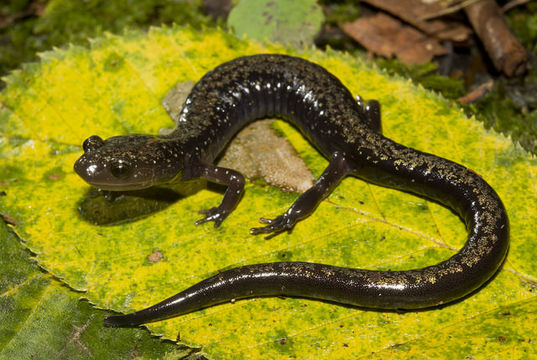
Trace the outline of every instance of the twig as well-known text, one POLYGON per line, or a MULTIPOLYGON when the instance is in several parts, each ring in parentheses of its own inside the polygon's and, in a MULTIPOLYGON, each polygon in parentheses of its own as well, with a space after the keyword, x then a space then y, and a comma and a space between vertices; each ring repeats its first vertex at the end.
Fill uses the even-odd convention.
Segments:
POLYGON ((424 21, 450 14, 458 11, 480 0, 465 0, 455 5, 451 6, 439 11, 432 14, 428 14, 420 18, 420 20, 424 21))
POLYGON ((520 76, 526 71, 527 55, 526 51, 511 32, 504 19, 500 9, 494 0, 481 0, 465 8, 465 11, 474 29, 484 46, 496 69, 502 72, 508 76, 520 76))
POLYGON ((501 9, 502 13, 504 13, 515 7, 522 5, 529 2, 531 0, 512 0, 504 5, 501 9))
POLYGON ((492 80, 482 84, 472 91, 461 97, 457 99, 460 102, 465 104, 469 104, 477 101, 483 97, 491 91, 494 83, 492 80))
POLYGON ((33 16, 41 16, 43 12, 46 5, 38 2, 32 2, 25 10, 21 11, 10 16, 0 17, 0 30, 7 27, 14 22, 20 19, 33 16))

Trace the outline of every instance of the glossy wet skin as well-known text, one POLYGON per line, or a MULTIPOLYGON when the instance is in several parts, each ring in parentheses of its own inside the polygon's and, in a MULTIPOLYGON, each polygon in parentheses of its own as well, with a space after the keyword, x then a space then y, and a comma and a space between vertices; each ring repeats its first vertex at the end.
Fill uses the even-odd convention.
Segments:
POLYGON ((231 300, 259 296, 298 296, 378 309, 419 309, 447 303, 469 294, 490 279, 502 264, 508 249, 509 223, 503 204, 496 193, 478 174, 454 162, 408 148, 381 135, 380 106, 375 100, 364 104, 361 99, 356 100, 340 81, 322 67, 299 58, 279 55, 258 55, 236 59, 223 64, 206 74, 194 87, 184 105, 174 132, 166 137, 141 136, 137 138, 119 137, 103 141, 94 137, 86 142, 85 153, 75 166, 76 171, 90 184, 112 190, 126 190, 163 182, 201 178, 228 185, 222 201, 217 207, 200 211, 206 216, 195 224, 213 221, 216 227, 231 213, 239 201, 244 187, 244 177, 236 171, 211 165, 236 132, 250 122, 268 116, 278 116, 294 124, 331 162, 313 186, 299 197, 285 213, 274 219, 260 219, 267 226, 250 229, 252 234, 275 234, 292 229, 295 224, 309 216, 323 199, 328 196, 344 177, 351 175, 379 185, 403 190, 440 202, 457 213, 467 226, 468 238, 463 248, 450 258, 438 264, 408 271, 375 271, 301 262, 283 262, 249 265, 229 270, 207 279, 149 308, 123 316, 114 316, 106 319, 107 324, 117 326, 140 324, 186 313, 231 300), (120 159, 136 171, 127 176, 110 174, 124 172, 120 159))
POLYGON ((74 168, 78 175, 91 185, 104 190, 119 191, 136 190, 170 182, 177 176, 181 176, 182 166, 181 161, 172 161, 180 156, 176 152, 177 148, 166 139, 149 135, 130 135, 113 137, 103 141, 99 136, 92 136, 83 143, 84 155, 76 161, 74 168))

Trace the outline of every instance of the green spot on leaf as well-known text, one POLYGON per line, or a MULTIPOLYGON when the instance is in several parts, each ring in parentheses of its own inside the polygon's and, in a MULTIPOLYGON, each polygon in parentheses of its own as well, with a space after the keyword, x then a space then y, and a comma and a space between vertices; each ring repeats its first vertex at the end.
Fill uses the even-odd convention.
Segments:
POLYGON ((112 53, 104 60, 103 69, 104 71, 113 72, 117 71, 124 65, 125 61, 123 57, 116 53, 112 53))

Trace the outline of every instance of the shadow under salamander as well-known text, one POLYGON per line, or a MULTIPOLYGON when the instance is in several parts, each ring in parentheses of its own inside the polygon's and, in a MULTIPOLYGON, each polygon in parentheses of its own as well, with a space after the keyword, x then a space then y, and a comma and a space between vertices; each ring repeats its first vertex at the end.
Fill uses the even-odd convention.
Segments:
POLYGON ((201 190, 209 188, 213 191, 215 188, 207 185, 207 181, 203 180, 192 180, 170 185, 166 187, 152 187, 141 190, 116 192, 104 191, 94 188, 90 188, 82 197, 78 203, 78 210, 82 219, 90 223, 97 225, 116 225, 141 219, 163 210, 172 205, 179 200, 186 197, 194 194, 201 190))

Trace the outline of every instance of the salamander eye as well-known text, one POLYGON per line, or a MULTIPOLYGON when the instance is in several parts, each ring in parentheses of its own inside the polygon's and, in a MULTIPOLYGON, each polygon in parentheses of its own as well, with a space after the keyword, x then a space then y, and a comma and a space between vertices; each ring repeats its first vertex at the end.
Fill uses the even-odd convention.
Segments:
POLYGON ((98 136, 97 135, 93 135, 85 140, 82 146, 84 151, 85 152, 92 151, 97 149, 104 145, 104 141, 98 136))
POLYGON ((114 159, 110 164, 110 171, 113 176, 117 178, 123 178, 129 175, 132 169, 132 166, 130 162, 126 159, 122 158, 117 158, 119 159, 114 159))

